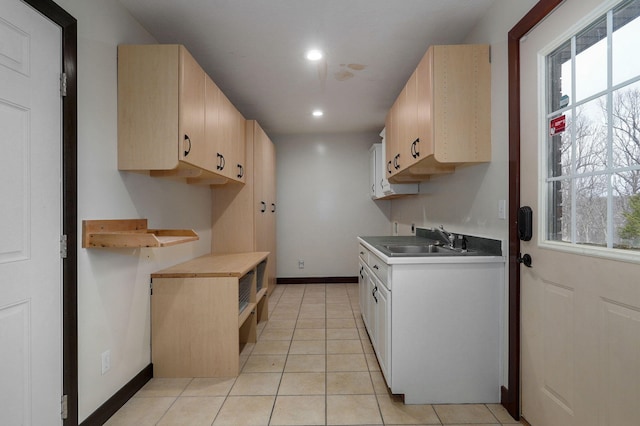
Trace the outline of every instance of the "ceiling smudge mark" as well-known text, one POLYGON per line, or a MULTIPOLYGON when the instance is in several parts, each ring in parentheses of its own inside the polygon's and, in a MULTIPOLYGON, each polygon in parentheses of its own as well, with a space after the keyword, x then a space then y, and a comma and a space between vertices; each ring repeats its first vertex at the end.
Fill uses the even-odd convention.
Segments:
POLYGON ((353 64, 348 64, 347 67, 351 69, 356 71, 360 71, 366 68, 366 66, 361 64, 351 63, 353 64))
POLYGON ((354 63, 346 64, 342 63, 344 64, 340 64, 341 69, 334 73, 334 78, 338 81, 345 81, 351 79, 356 75, 352 71, 360 71, 366 68, 366 66, 361 64, 354 63))
POLYGON ((354 74, 348 70, 342 69, 342 70, 335 72, 334 75, 335 79, 339 81, 344 81, 354 77, 354 74))

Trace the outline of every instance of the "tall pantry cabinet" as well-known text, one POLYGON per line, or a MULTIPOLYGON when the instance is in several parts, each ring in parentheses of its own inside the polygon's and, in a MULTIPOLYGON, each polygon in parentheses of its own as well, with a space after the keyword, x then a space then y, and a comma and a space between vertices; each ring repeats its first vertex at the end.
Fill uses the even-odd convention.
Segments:
POLYGON ((267 264, 267 281, 269 295, 274 290, 276 283, 276 210, 275 147, 264 131, 255 120, 246 120, 246 159, 245 184, 241 185, 232 182, 226 185, 212 188, 213 215, 212 222, 212 253, 217 254, 256 251, 270 251, 267 264))

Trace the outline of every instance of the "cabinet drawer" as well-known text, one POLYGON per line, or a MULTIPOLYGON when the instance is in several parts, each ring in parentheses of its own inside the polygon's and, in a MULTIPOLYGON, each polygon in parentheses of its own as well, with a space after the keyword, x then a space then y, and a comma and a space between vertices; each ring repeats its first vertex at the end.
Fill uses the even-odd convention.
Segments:
POLYGON ((368 265, 369 263, 369 250, 364 247, 363 245, 359 245, 359 254, 360 258, 364 263, 368 265))
POLYGON ((387 280, 388 282, 388 265, 382 261, 379 257, 369 252, 369 262, 368 264, 370 268, 382 283, 388 288, 387 280))

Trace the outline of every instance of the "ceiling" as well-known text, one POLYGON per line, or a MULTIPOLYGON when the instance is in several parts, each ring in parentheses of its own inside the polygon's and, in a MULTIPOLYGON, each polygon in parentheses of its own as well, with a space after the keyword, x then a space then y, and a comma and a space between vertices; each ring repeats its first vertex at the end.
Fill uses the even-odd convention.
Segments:
POLYGON ((381 131, 387 112, 430 44, 460 44, 494 0, 146 0, 120 0, 125 7, 159 42, 184 44, 208 74, 247 119, 257 119, 269 135, 366 132, 381 131), (310 62, 305 57, 306 50, 313 47, 321 49, 325 56, 319 62, 310 62), (324 110, 324 117, 312 117, 311 112, 317 108, 324 110))

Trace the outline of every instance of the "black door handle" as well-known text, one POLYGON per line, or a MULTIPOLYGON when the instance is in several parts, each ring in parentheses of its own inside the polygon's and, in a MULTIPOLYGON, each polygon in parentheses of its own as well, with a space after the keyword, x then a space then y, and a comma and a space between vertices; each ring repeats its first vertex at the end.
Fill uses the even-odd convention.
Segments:
POLYGON ((528 254, 524 254, 521 258, 520 255, 517 259, 518 263, 524 264, 525 266, 530 268, 532 265, 532 259, 530 255, 528 254))

